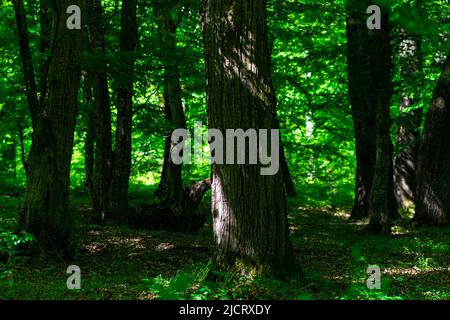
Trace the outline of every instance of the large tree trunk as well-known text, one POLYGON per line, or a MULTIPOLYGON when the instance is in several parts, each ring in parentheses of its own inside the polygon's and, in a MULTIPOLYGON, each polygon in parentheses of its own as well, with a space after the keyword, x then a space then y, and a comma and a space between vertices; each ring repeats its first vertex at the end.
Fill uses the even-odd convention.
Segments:
POLYGON ((137 50, 138 42, 138 30, 136 14, 137 4, 137 0, 122 0, 122 6, 120 44, 120 68, 117 95, 117 114, 116 137, 116 146, 114 156, 113 177, 111 187, 112 211, 115 219, 120 220, 128 208, 128 189, 131 170, 132 142, 133 91, 134 73, 134 64, 135 58, 131 55, 137 50))
MULTIPOLYGON (((96 70, 92 70, 90 74, 93 85, 94 99, 96 138, 94 179, 93 183, 94 187, 93 205, 94 217, 96 221, 100 222, 111 217, 111 204, 110 191, 112 159, 111 115, 107 75, 105 69, 99 68, 96 70)), ((101 61, 104 57, 105 53, 104 29, 102 23, 102 6, 100 0, 88 0, 87 5, 87 11, 89 15, 88 36, 90 53, 101 61)))
MULTIPOLYGON (((165 74, 164 72, 164 93, 165 115, 167 120, 171 122, 174 130, 186 128, 186 121, 182 103, 180 77, 177 54, 177 43, 176 34, 177 26, 171 15, 171 12, 176 3, 173 0, 163 5, 159 5, 156 12, 159 20, 159 30, 162 43, 165 74)), ((171 204, 175 212, 179 211, 178 214, 182 214, 183 209, 182 207, 184 195, 183 191, 182 172, 182 165, 175 164, 170 160, 171 144, 171 137, 167 137, 165 143, 164 156, 164 160, 159 190, 158 191, 160 197, 166 202, 171 204)))
POLYGON ((450 128, 450 54, 446 60, 443 70, 443 73, 437 84, 433 95, 433 99, 428 112, 418 158, 416 213, 413 221, 421 224, 438 225, 448 225, 450 221, 450 128))
POLYGON ((69 243, 71 231, 71 212, 68 207, 68 199, 70 183, 70 168, 76 117, 77 96, 80 77, 80 69, 82 38, 81 30, 67 30, 65 18, 67 7, 72 4, 81 5, 81 1, 70 0, 62 0, 55 3, 53 15, 52 42, 51 47, 52 57, 49 65, 48 94, 48 99, 45 111, 37 113, 36 124, 32 139, 32 145, 29 158, 30 172, 23 206, 20 212, 19 219, 20 226, 29 232, 34 234, 42 250, 68 253, 69 243))
POLYGON ((410 96, 417 96, 417 86, 421 85, 420 76, 422 68, 421 40, 419 36, 408 34, 403 30, 401 30, 401 38, 399 54, 402 78, 402 87, 404 88, 403 99, 400 109, 399 127, 397 137, 397 154, 395 159, 394 172, 395 195, 399 206, 406 208, 414 203, 416 183, 416 166, 419 147, 420 135, 420 128, 422 117, 422 109, 416 109, 405 113, 404 109, 413 107, 415 103, 415 99, 410 96))
POLYGON ((366 1, 347 0, 347 5, 349 16, 347 22, 349 90, 354 125, 357 166, 355 184, 355 200, 350 219, 362 219, 381 211, 380 207, 386 207, 387 212, 391 218, 398 216, 394 191, 393 174, 393 148, 389 133, 390 123, 390 99, 392 94, 391 65, 391 47, 390 43, 387 8, 382 9, 382 29, 369 31, 366 25, 366 10, 370 3, 366 1), (379 195, 372 196, 373 191, 384 194, 384 198, 379 195), (373 186, 382 187, 382 190, 374 190, 373 186), (382 199, 388 203, 380 204, 382 199), (386 169, 389 173, 385 176, 386 169), (372 45, 377 42, 377 46, 372 45))
MULTIPOLYGON (((277 128, 276 111, 276 98, 271 78, 271 64, 268 44, 267 29, 266 0, 249 1, 243 0, 205 0, 202 14, 202 24, 205 46, 205 57, 207 76, 207 99, 209 128, 215 128, 224 133, 226 129, 273 129, 277 128)), ((250 269, 258 273, 285 276, 294 268, 293 248, 290 241, 287 214, 286 196, 281 171, 272 176, 261 175, 261 165, 212 164, 212 209, 214 236, 218 251, 217 262, 230 264, 243 271, 250 269)))

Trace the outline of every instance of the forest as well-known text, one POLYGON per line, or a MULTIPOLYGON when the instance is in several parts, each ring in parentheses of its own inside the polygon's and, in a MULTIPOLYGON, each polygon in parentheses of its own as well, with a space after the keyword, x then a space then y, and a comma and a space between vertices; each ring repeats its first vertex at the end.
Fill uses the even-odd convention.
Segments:
POLYGON ((0 0, 0 300, 450 300, 450 1, 444 0, 0 0))

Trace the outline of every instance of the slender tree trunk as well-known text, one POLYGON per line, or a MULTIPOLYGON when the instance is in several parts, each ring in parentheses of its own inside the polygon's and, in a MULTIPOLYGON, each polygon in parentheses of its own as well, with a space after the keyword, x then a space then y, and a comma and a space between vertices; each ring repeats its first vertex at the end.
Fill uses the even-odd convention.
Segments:
POLYGON ((443 73, 437 83, 433 96, 433 100, 427 115, 426 122, 419 153, 417 175, 417 189, 416 212, 414 221, 420 224, 439 225, 448 225, 450 221, 450 128, 450 54, 444 63, 443 73))
POLYGON ((348 1, 349 16, 347 20, 347 50, 349 91, 354 128, 356 153, 355 199, 350 219, 358 220, 368 216, 370 193, 373 179, 375 159, 375 110, 370 104, 367 97, 371 89, 367 83, 367 79, 370 75, 368 60, 368 50, 370 50, 370 45, 367 40, 369 36, 364 14, 363 16, 364 4, 358 7, 352 1, 348 1))
MULTIPOLYGON (((100 222, 111 217, 111 201, 109 189, 111 182, 112 155, 111 116, 107 74, 100 68, 97 70, 93 70, 90 75, 93 83, 94 100, 96 137, 94 179, 93 183, 94 187, 93 208, 95 216, 95 220, 100 222)), ((104 29, 102 23, 102 6, 100 0, 88 0, 87 5, 87 11, 89 15, 89 22, 88 33, 90 53, 95 56, 100 60, 104 59, 105 51, 104 29)))
POLYGON ((23 0, 14 0, 13 2, 19 38, 20 58, 21 56, 23 74, 25 85, 27 100, 33 127, 35 127, 36 123, 37 114, 39 111, 39 103, 37 95, 37 91, 35 75, 30 47, 26 14, 23 0))
POLYGON ((68 199, 70 183, 70 168, 76 117, 77 94, 80 77, 80 69, 82 38, 81 30, 67 30, 65 18, 67 7, 72 4, 81 5, 81 1, 70 0, 62 0, 54 3, 51 50, 52 54, 49 66, 49 77, 48 102, 44 111, 37 114, 36 125, 32 138, 32 145, 29 158, 30 172, 23 206, 20 212, 19 219, 20 226, 29 232, 35 235, 41 248, 47 251, 68 253, 71 230, 71 212, 68 207, 68 199))
POLYGON ((286 193, 288 197, 295 197, 297 196, 297 192, 293 181, 286 156, 285 157, 284 147, 281 147, 280 152, 280 161, 284 184, 286 189, 286 193))
MULTIPOLYGON (((205 57, 207 76, 207 99, 209 128, 215 128, 223 132, 227 129, 273 129, 277 128, 276 117, 276 97, 271 79, 271 64, 268 43, 266 5, 266 0, 247 1, 243 0, 228 1, 222 0, 205 0, 202 14, 202 25, 205 47, 205 57)), ((233 265, 242 271, 250 269, 260 274, 270 274, 278 276, 286 276, 294 267, 293 248, 290 241, 287 214, 285 190, 281 171, 272 176, 260 175, 260 165, 228 165, 214 164, 212 168, 212 209, 214 236, 218 251, 217 262, 233 265)))
POLYGON ((84 94, 86 126, 85 151, 84 150, 85 164, 85 177, 84 186, 86 191, 88 195, 89 201, 91 207, 93 206, 94 192, 94 187, 93 180, 94 182, 95 153, 95 112, 93 104, 92 82, 88 72, 83 72, 83 90, 84 94))
POLYGON ((369 63, 371 70, 370 78, 368 80, 371 90, 369 93, 369 98, 371 105, 376 111, 376 149, 375 168, 371 190, 369 211, 370 221, 367 227, 367 231, 379 234, 390 234, 391 230, 391 223, 392 219, 397 217, 397 207, 394 193, 393 174, 393 146, 390 134, 391 119, 390 114, 390 108, 392 93, 392 47, 390 41, 390 33, 391 29, 389 21, 389 8, 382 7, 381 22, 382 26, 381 30, 373 30, 369 37, 369 43, 377 43, 377 46, 370 48, 369 63))
POLYGON ((24 144, 25 139, 24 132, 25 112, 26 111, 22 109, 20 112, 20 115, 18 119, 17 124, 18 132, 17 130, 20 147, 20 152, 21 160, 27 180, 29 177, 29 173, 30 171, 24 144))
MULTIPOLYGON (((289 197, 295 197, 297 196, 297 192, 295 186, 288 163, 285 153, 285 148, 283 144, 281 142, 280 149, 280 164, 282 172, 284 185, 286 190, 286 195, 289 197)), ((280 129, 279 119, 276 119, 277 127, 277 129, 280 129)))
POLYGON ((40 30, 39 51, 41 55, 42 61, 40 67, 40 79, 39 83, 40 91, 40 107, 44 108, 47 99, 48 89, 47 81, 49 68, 50 59, 50 55, 51 27, 51 19, 50 4, 50 0, 40 0, 40 30))
POLYGON ((421 87, 421 83, 420 79, 422 67, 421 40, 419 36, 408 34, 403 30, 401 30, 401 39, 399 52, 403 87, 405 90, 403 100, 400 109, 401 114, 399 120, 400 123, 397 136, 397 146, 398 152, 395 159, 394 172, 395 193, 398 205, 402 207, 406 208, 413 204, 415 199, 416 177, 416 169, 420 138, 420 128, 422 117, 422 109, 417 109, 408 112, 404 112, 405 108, 409 108, 413 107, 415 103, 415 99, 410 96, 417 96, 417 87, 421 87))
MULTIPOLYGON (((161 170, 161 175, 159 184, 156 191, 155 191, 154 195, 160 198, 164 199, 167 197, 168 187, 167 176, 168 178, 168 167, 170 162, 171 142, 171 133, 173 132, 169 132, 165 138, 164 141, 164 149, 163 162, 161 170)), ((168 116, 166 112, 166 119, 169 119, 170 115, 168 116)))
POLYGON ((136 12, 137 6, 137 0, 122 0, 122 7, 120 45, 120 67, 117 96, 117 114, 116 137, 116 144, 111 194, 112 204, 112 209, 115 219, 119 219, 128 209, 128 193, 129 181, 131 170, 131 163, 132 147, 131 143, 132 135, 133 97, 134 67, 135 58, 131 54, 137 50, 138 42, 138 36, 136 12))
MULTIPOLYGON (((186 121, 182 103, 180 77, 180 73, 178 63, 176 32, 177 28, 176 24, 171 15, 171 10, 175 3, 171 1, 157 7, 157 14, 159 22, 159 30, 163 48, 164 70, 164 92, 165 114, 167 120, 171 122, 174 130, 184 128, 186 128, 186 121)), ((180 215, 183 211, 183 203, 184 197, 182 177, 182 165, 177 165, 172 162, 170 158, 171 144, 171 137, 167 137, 165 143, 164 160, 159 192, 163 200, 171 204, 172 209, 180 215)))

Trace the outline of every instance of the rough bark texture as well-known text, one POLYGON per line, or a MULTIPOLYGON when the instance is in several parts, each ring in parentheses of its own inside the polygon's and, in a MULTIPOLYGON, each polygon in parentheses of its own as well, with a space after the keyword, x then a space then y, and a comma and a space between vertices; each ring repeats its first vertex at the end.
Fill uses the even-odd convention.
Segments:
POLYGON ((52 28, 51 60, 49 65, 48 98, 45 109, 37 114, 36 125, 32 138, 32 145, 29 159, 30 173, 23 205, 19 217, 20 226, 36 236, 39 245, 45 250, 68 253, 71 228, 71 212, 68 207, 68 200, 70 181, 70 170, 76 114, 77 96, 80 74, 80 68, 82 37, 81 30, 66 30, 66 7, 73 4, 81 5, 81 1, 67 0, 55 1, 52 19, 53 23, 52 28))
POLYGON ((443 69, 443 73, 437 84, 433 95, 433 99, 428 112, 418 158, 416 214, 414 218, 415 222, 422 224, 437 225, 448 225, 450 220, 450 143, 450 57, 448 55, 443 69))
POLYGON ((133 94, 134 70, 134 61, 133 52, 137 51, 138 41, 138 30, 136 14, 137 4, 137 0, 122 0, 121 24, 120 41, 120 65, 119 78, 117 92, 117 113, 116 136, 116 146, 114 156, 113 174, 111 188, 112 211, 113 215, 116 220, 121 220, 128 209, 128 193, 129 181, 131 170, 132 140, 133 94))
POLYGON ((415 102, 411 95, 417 95, 421 83, 420 79, 422 67, 421 40, 419 36, 406 33, 403 29, 400 32, 400 45, 399 52, 403 89, 404 87, 403 100, 400 109, 399 127, 397 137, 397 153, 394 165, 394 177, 395 193, 398 205, 402 207, 406 208, 413 204, 415 199, 416 177, 416 169, 420 138, 420 128, 422 117, 422 109, 416 109, 405 113, 405 108, 410 108, 414 106, 415 102))
MULTIPOLYGON (((209 127, 218 129, 223 132, 227 129, 276 129, 276 98, 271 78, 271 64, 268 44, 267 31, 266 0, 207 0, 203 2, 202 24, 205 46, 205 57, 207 76, 207 98, 209 127)), ((232 265, 243 271, 250 269, 258 273, 285 276, 294 268, 293 248, 290 241, 287 214, 285 190, 281 171, 272 176, 260 175, 260 165, 222 165, 214 164, 212 170, 212 209, 214 236, 218 251, 217 262, 232 265)))
MULTIPOLYGON (((171 15, 171 9, 176 4, 173 0, 169 2, 159 5, 156 11, 159 22, 159 30, 163 48, 164 72, 164 93, 165 115, 167 120, 172 123, 173 130, 186 128, 186 122, 182 102, 180 78, 180 74, 177 56, 177 42, 176 35, 177 25, 171 15)), ((170 158, 171 144, 171 138, 169 135, 165 140, 164 160, 159 191, 161 198, 174 206, 174 211, 178 211, 182 215, 183 208, 182 204, 184 200, 182 176, 182 165, 177 165, 172 162, 170 158)))
MULTIPOLYGON (((393 178, 393 146, 389 136, 390 120, 390 113, 382 108, 389 109, 392 92, 391 67, 391 48, 389 36, 390 28, 388 24, 387 8, 382 10, 382 29, 369 31, 366 25, 367 16, 366 9, 371 3, 364 1, 348 0, 347 7, 349 16, 347 20, 348 72, 350 97, 354 126, 357 166, 355 184, 355 199, 350 219, 360 219, 370 216, 371 202, 377 207, 382 207, 380 195, 372 197, 373 185, 383 188, 376 193, 383 193, 389 215, 393 217, 397 217, 397 211, 393 178), (383 181, 385 166, 389 172, 387 181, 383 181), (384 182, 373 180, 376 176, 384 182)), ((380 212, 379 209, 374 208, 371 213, 380 212)))
MULTIPOLYGON (((108 88, 108 81, 106 71, 101 68, 90 71, 90 77, 92 78, 95 116, 95 135, 96 139, 95 154, 95 164, 93 186, 94 184, 93 208, 95 221, 100 222, 111 217, 111 200, 109 191, 111 182, 112 152, 111 117, 110 102, 108 88)), ((88 34, 90 55, 91 54, 101 61, 104 57, 105 53, 104 29, 102 23, 102 8, 100 0, 87 0, 87 10, 89 17, 88 34)))

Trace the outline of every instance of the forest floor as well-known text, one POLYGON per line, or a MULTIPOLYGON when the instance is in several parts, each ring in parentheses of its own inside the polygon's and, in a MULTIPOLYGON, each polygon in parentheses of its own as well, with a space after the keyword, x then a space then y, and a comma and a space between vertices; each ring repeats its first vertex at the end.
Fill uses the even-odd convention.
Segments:
MULTIPOLYGON (((137 230, 122 226, 109 225, 101 226, 84 222, 78 225, 79 243, 77 257, 71 261, 26 261, 2 267, 11 269, 6 272, 0 268, 0 299, 245 299, 450 299, 450 228, 419 228, 395 227, 392 237, 373 236, 361 233, 365 223, 349 222, 347 211, 343 209, 319 208, 303 208, 290 201, 290 219, 292 238, 298 260, 304 272, 304 279, 284 282, 266 278, 253 278, 236 275, 230 272, 220 272, 211 268, 210 258, 213 251, 211 227, 207 225, 197 234, 189 235, 160 231, 137 230), (381 290, 368 290, 366 283, 368 276, 366 272, 369 265, 379 265, 382 271, 381 290), (66 270, 69 265, 78 265, 81 270, 81 290, 68 290, 66 284, 67 277, 66 270), (205 276, 214 272, 216 281, 205 276)), ((0 228, 10 228, 13 224, 22 198, 14 196, 0 196, 0 228)), ((82 199, 75 199, 72 204, 82 216, 89 213, 82 199)))

